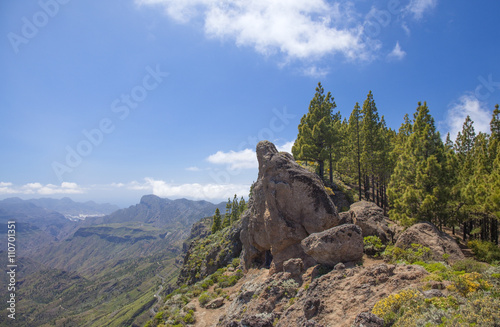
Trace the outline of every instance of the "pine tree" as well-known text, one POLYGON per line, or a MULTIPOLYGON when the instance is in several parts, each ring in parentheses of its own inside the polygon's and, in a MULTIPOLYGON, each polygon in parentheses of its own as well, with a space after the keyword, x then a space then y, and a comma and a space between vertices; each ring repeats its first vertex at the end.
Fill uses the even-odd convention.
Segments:
POLYGON ((361 182, 362 175, 361 174, 361 150, 360 129, 362 118, 359 103, 356 103, 353 110, 350 115, 348 123, 346 127, 346 136, 347 142, 346 151, 346 162, 350 169, 349 170, 351 177, 353 177, 358 185, 359 200, 363 199, 362 198, 361 193, 362 193, 361 182))
POLYGON ((411 129, 412 131, 404 143, 388 188, 389 201, 391 205, 390 216, 394 219, 406 224, 411 224, 422 219, 439 224, 440 227, 446 223, 449 216, 448 203, 450 182, 444 151, 444 146, 435 127, 434 120, 430 114, 425 101, 424 104, 419 103, 414 118, 414 122, 411 129))
POLYGON ((471 180, 474 173, 474 147, 476 136, 472 121, 469 115, 467 116, 463 124, 462 130, 458 134, 455 142, 454 149, 456 154, 457 168, 456 183, 452 191, 453 197, 456 202, 455 206, 459 209, 456 212, 458 221, 463 224, 464 240, 469 235, 472 229, 470 222, 471 216, 470 212, 474 201, 473 199, 474 195, 467 195, 467 192, 470 192, 471 180))
POLYGON ((231 212, 232 204, 230 198, 228 198, 228 201, 226 205, 226 210, 224 218, 222 225, 223 228, 227 227, 231 225, 231 212))
POLYGON ((217 208, 216 207, 215 214, 213 217, 213 221, 211 229, 212 234, 214 234, 222 228, 221 223, 221 219, 220 210, 217 208))
POLYGON ((493 161, 496 159, 499 153, 498 148, 499 150, 500 140, 500 109, 498 104, 497 103, 493 112, 492 119, 490 123, 490 132, 491 130, 490 139, 490 156, 493 161))
POLYGON ((239 213, 241 216, 246 209, 247 208, 245 200, 242 195, 239 204, 240 213, 239 213))
POLYGON ((231 224, 232 224, 238 220, 240 212, 238 199, 236 194, 235 194, 232 202, 231 213, 231 224))
POLYGON ((380 153, 381 137, 380 133, 378 112, 374 101, 372 92, 370 90, 361 110, 362 116, 362 119, 360 131, 361 145, 361 168, 365 181, 364 185, 365 197, 368 201, 370 198, 370 180, 371 178, 372 194, 373 198, 375 195, 375 178, 377 171, 377 165, 380 159, 380 153))
MULTIPOLYGON (((492 213, 491 240, 497 244, 499 243, 499 236, 498 229, 500 218, 500 155, 497 155, 493 164, 492 171, 489 178, 489 187, 490 193, 487 199, 486 204, 486 210, 492 213)), ((496 144, 496 154, 500 153, 500 142, 496 144)))
POLYGON ((298 128, 299 130, 297 138, 292 148, 292 152, 296 160, 304 160, 315 161, 318 165, 318 174, 322 180, 324 177, 324 162, 330 158, 333 150, 331 146, 334 142, 334 135, 332 126, 333 120, 333 110, 336 106, 334 99, 329 92, 325 95, 321 83, 318 83, 315 96, 310 103, 308 113, 302 117, 301 121, 298 128))

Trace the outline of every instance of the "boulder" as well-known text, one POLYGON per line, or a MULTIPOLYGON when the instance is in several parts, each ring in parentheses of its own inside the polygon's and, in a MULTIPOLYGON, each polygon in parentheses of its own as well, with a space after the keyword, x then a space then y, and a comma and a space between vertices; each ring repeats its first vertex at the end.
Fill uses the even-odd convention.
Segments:
POLYGON ((253 187, 253 194, 249 202, 249 209, 243 214, 241 238, 243 246, 242 259, 243 267, 248 270, 252 265, 261 266, 270 266, 270 272, 275 273, 283 270, 283 263, 292 258, 298 258, 302 259, 306 268, 314 264, 314 260, 305 253, 299 243, 310 234, 317 233, 338 225, 340 220, 336 208, 318 176, 297 164, 289 153, 279 152, 271 142, 261 140, 256 149, 259 166, 258 178, 253 187))
POLYGON ((361 228, 353 224, 347 224, 334 227, 319 233, 314 233, 304 239, 301 243, 304 252, 314 258, 318 263, 334 267, 338 262, 349 262, 362 260, 363 252, 363 241, 361 228))
POLYGON ((366 201, 359 201, 351 205, 349 212, 351 215, 353 223, 361 227, 363 237, 370 236, 378 236, 384 243, 388 243, 391 239, 392 232, 388 225, 387 219, 385 217, 382 208, 378 207, 375 203, 366 201))
POLYGON ((369 312, 362 312, 356 316, 353 326, 356 327, 383 327, 384 325, 384 320, 381 318, 369 312))
POLYGON ((216 309, 220 307, 224 304, 224 298, 220 297, 218 298, 216 298, 209 302, 206 306, 206 308, 211 309, 216 309))
POLYGON ((303 273, 304 271, 303 260, 298 258, 293 258, 295 259, 290 259, 283 263, 283 272, 287 272, 291 274, 292 278, 296 278, 300 277, 303 273))
POLYGON ((416 243, 429 248, 432 253, 432 258, 437 261, 443 261, 443 254, 449 254, 449 261, 457 261, 465 258, 460 248, 454 239, 446 233, 440 232, 433 224, 426 222, 422 222, 414 225, 410 227, 400 235, 395 244, 395 246, 405 249, 411 247, 411 244, 416 243))

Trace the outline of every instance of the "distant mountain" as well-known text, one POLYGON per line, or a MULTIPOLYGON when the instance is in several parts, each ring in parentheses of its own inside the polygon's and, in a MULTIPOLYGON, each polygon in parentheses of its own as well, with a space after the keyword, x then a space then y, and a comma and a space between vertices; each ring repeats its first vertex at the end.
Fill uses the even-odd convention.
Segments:
POLYGON ((153 195, 146 195, 141 198, 140 203, 125 209, 118 210, 105 217, 92 219, 86 224, 95 224, 126 223, 134 225, 141 224, 146 224, 160 228, 180 228, 189 230, 192 224, 205 217, 213 216, 217 207, 223 213, 226 207, 224 202, 216 205, 206 201, 195 201, 184 199, 171 200, 153 195))
POLYGON ((118 206, 107 203, 103 204, 99 204, 93 201, 88 201, 83 203, 74 201, 67 197, 60 199, 45 198, 25 200, 18 198, 12 198, 6 199, 0 202, 8 203, 12 204, 17 203, 31 203, 39 207, 58 212, 67 218, 72 219, 82 219, 88 216, 97 216, 106 215, 120 209, 118 206))
MULTIPOLYGON (((40 207, 28 201, 25 201, 18 198, 13 198, 0 201, 0 234, 6 235, 7 231, 7 221, 16 221, 16 232, 19 243, 23 245, 18 248, 18 255, 29 255, 34 251, 45 245, 55 241, 59 241, 71 235, 77 226, 75 222, 70 221, 58 212, 40 207)), ((6 238, 0 238, 0 246, 5 247, 6 238)))

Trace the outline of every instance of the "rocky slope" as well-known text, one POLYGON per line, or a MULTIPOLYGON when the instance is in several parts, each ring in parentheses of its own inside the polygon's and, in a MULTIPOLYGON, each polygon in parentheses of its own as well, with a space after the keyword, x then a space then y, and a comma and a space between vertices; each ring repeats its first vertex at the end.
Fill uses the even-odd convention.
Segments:
MULTIPOLYGON (((241 223, 215 234, 230 236, 232 241, 241 228, 240 236, 242 248, 240 268, 244 271, 243 275, 231 265, 208 277, 206 264, 208 257, 193 265, 195 253, 191 247, 185 257, 183 271, 192 286, 178 289, 164 305, 164 315, 150 322, 150 326, 164 326, 183 325, 232 327, 311 326, 382 326, 380 318, 369 313, 379 300, 410 287, 421 288, 428 273, 421 265, 389 264, 380 259, 374 260, 363 254, 363 236, 377 236, 387 244, 399 236, 405 243, 418 240, 425 241, 426 236, 432 235, 431 242, 423 243, 430 247, 431 251, 442 258, 442 252, 458 256, 462 253, 442 234, 420 228, 405 233, 384 217, 381 209, 372 203, 364 201, 352 204, 347 212, 339 213, 320 180, 313 174, 296 164, 289 154, 278 152, 272 143, 265 141, 256 145, 259 164, 259 174, 248 209, 243 215, 241 223), (205 273, 194 278, 192 273, 201 271, 202 265, 205 273), (226 280, 236 280, 242 278, 235 284, 226 285, 226 280), (199 269, 190 270, 186 268, 190 265, 199 269)), ((224 252, 224 248, 217 247, 209 251, 214 258, 215 253, 224 252)), ((204 241, 207 246, 213 241, 204 241)))

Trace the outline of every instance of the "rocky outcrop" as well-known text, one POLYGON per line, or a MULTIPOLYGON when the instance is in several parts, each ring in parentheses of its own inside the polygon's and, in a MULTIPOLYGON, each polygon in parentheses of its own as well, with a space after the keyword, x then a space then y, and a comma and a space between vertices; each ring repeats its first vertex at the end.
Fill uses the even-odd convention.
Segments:
MULTIPOLYGON (((258 275, 254 277, 247 275, 246 280, 235 299, 229 304, 223 316, 221 316, 217 325, 221 327, 266 326, 271 322, 273 326, 281 327, 298 326, 328 326, 351 327, 360 312, 370 312, 375 303, 393 293, 405 288, 418 286, 422 278, 428 275, 424 268, 414 265, 396 265, 380 264, 367 267, 358 267, 340 270, 333 270, 307 283, 308 287, 301 286, 293 281, 290 273, 280 272, 262 281, 258 275), (256 322, 255 326, 248 322, 256 322)), ((381 321, 368 314, 359 316, 358 322, 371 322, 374 326, 381 321)))
POLYGON ((464 256, 460 248, 454 239, 446 233, 439 231, 433 224, 426 222, 422 222, 414 225, 410 227, 400 235, 395 244, 395 246, 405 249, 411 246, 412 243, 416 243, 424 246, 430 248, 434 260, 442 262, 444 254, 449 254, 449 259, 447 260, 454 261, 464 259, 464 256))
POLYGON ((353 327, 383 327, 384 325, 384 320, 381 318, 369 312, 363 312, 359 314, 358 315, 354 322, 353 327))
POLYGON ((363 239, 361 229, 360 227, 352 224, 347 224, 334 227, 319 233, 314 233, 302 240, 301 244, 304 252, 314 258, 318 263, 333 267, 335 265, 340 262, 355 262, 360 261, 363 255, 363 239))
POLYGON ((320 232, 338 225, 340 220, 336 208, 317 175, 303 168, 296 163, 291 155, 287 153, 279 153, 274 145, 267 141, 261 141, 257 146, 257 156, 259 164, 259 175, 253 189, 253 196, 249 203, 249 209, 243 216, 243 227, 241 235, 243 246, 243 253, 242 257, 244 266, 248 270, 252 265, 263 266, 270 263, 271 273, 282 271, 284 261, 293 258, 301 258, 306 266, 313 264, 314 260, 303 251, 300 242, 310 234, 320 232))
POLYGON ((196 239, 190 243, 189 247, 185 255, 182 267, 177 281, 177 285, 187 284, 189 285, 201 280, 217 271, 220 268, 227 266, 235 258, 239 257, 242 249, 240 234, 242 227, 241 221, 215 235, 210 235, 205 238, 196 239))
POLYGON ((351 205, 349 210, 353 223, 361 227, 363 237, 370 236, 377 236, 385 243, 391 241, 393 233, 389 227, 388 222, 383 213, 383 210, 374 203, 366 201, 359 201, 351 205))

